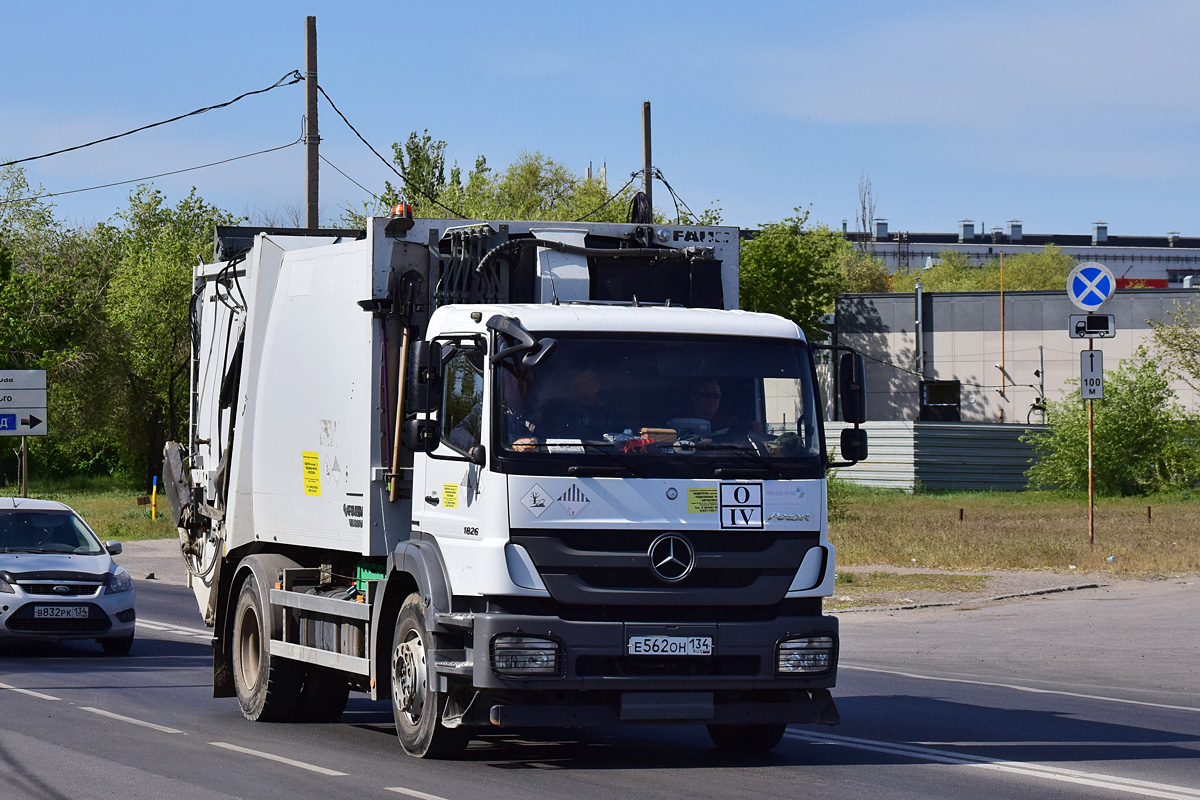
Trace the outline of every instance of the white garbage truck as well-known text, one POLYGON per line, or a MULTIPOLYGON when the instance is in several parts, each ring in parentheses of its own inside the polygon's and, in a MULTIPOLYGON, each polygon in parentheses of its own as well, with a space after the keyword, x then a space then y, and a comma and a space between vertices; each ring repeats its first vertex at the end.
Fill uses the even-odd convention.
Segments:
POLYGON ((235 696, 248 720, 332 721, 341 716, 351 690, 391 700, 401 747, 416 757, 453 757, 477 734, 506 727, 702 723, 722 750, 766 750, 778 744, 787 723, 838 723, 833 698, 839 644, 837 619, 821 612, 834 586, 834 553, 827 532, 826 469, 865 458, 863 361, 856 352, 820 353, 795 324, 776 316, 738 310, 739 231, 732 227, 418 219, 372 218, 362 231, 217 229, 215 263, 195 267, 192 306, 191 416, 187 440, 166 446, 163 477, 195 598, 212 635, 215 697, 235 696), (825 441, 818 371, 829 363, 845 428, 836 465, 825 441))

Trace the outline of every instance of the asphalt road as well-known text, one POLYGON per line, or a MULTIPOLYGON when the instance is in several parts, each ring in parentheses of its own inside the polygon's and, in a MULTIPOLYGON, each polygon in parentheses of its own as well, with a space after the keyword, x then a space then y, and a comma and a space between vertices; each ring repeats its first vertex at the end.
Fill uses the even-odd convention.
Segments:
POLYGON ((93 643, 0 649, 0 798, 254 798, 364 797, 473 798, 709 797, 850 798, 1097 798, 1135 796, 1200 800, 1200 585, 1179 582, 1085 591, 965 610, 843 614, 842 672, 835 693, 844 724, 834 728, 794 726, 773 754, 738 759, 715 752, 701 727, 650 727, 489 735, 475 741, 461 762, 410 759, 398 749, 388 705, 353 695, 344 718, 331 725, 262 724, 243 721, 235 700, 211 698, 211 650, 190 593, 185 587, 138 580, 139 637, 129 657, 106 657, 93 643))

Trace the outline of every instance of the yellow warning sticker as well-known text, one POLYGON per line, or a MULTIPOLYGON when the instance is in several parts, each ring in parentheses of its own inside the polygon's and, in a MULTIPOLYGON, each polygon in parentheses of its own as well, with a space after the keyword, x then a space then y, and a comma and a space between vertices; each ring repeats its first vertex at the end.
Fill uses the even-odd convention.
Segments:
POLYGON ((442 507, 446 509, 456 509, 458 504, 458 495, 459 485, 455 484, 445 483, 443 487, 442 507))
POLYGON ((302 453, 304 489, 305 495, 321 497, 321 486, 320 477, 319 456, 317 452, 303 451, 302 453))
POLYGON ((687 502, 688 513, 718 513, 718 488, 689 488, 687 502))

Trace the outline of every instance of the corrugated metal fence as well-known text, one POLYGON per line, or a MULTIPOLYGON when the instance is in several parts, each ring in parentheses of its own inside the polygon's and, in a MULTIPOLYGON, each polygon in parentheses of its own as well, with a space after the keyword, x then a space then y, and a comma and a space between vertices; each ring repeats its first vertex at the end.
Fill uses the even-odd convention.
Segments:
MULTIPOLYGON (((926 489, 953 490, 1023 490, 1026 486, 1025 472, 1035 456, 1032 446, 1018 440, 1028 430, 1045 430, 1045 426, 1004 424, 914 422, 868 422, 862 426, 868 431, 868 460, 838 471, 838 478, 857 484, 911 490, 918 485, 926 489)), ((845 423, 826 422, 826 435, 831 446, 835 445, 845 423)))

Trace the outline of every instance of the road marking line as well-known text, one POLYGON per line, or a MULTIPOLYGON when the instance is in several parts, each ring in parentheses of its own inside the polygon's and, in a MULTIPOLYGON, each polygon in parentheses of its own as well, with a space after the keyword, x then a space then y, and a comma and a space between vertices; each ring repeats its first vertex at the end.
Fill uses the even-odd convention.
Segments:
POLYGON ((436 795, 429 794, 415 790, 402 787, 384 787, 385 790, 417 798, 420 800, 446 800, 436 795))
POLYGON ((164 726, 92 707, 80 707, 81 710, 87 711, 98 715, 140 726, 145 727, 165 733, 187 735, 184 731, 164 726))
POLYGON ((1158 783, 1031 763, 1025 763, 932 749, 891 742, 870 740, 827 734, 812 734, 789 730, 784 734, 788 738, 818 744, 832 745, 932 761, 952 765, 976 767, 1026 776, 1124 792, 1167 800, 1195 800, 1200 797, 1200 789, 1158 783))
POLYGON ((1084 699, 1181 711, 1200 713, 1200 708, 1094 695, 1057 690, 1043 689, 1018 685, 967 679, 932 676, 893 670, 851 665, 841 662, 838 668, 851 670, 886 674, 923 680, 937 681, 1008 689, 1030 693, 1058 695, 1084 699))
POLYGON ((210 745, 225 749, 274 761, 298 768, 329 776, 345 776, 347 773, 316 766, 299 761, 268 753, 223 742, 209 742, 210 745))
POLYGON ((915 741, 909 744, 924 746, 977 747, 1053 747, 1096 748, 1111 747, 1134 748, 1167 747, 1200 748, 1200 739, 1194 740, 1133 741, 1070 741, 1062 740, 1040 741, 915 741))
POLYGON ((159 621, 152 620, 138 619, 136 624, 147 629, 183 636, 203 638, 207 639, 212 637, 212 632, 204 629, 197 629, 174 625, 159 621))
POLYGON ((17 687, 2 683, 0 683, 0 689, 7 690, 46 700, 56 701, 60 700, 60 698, 47 694, 27 689, 17 687))

